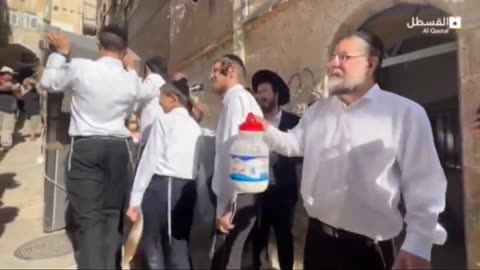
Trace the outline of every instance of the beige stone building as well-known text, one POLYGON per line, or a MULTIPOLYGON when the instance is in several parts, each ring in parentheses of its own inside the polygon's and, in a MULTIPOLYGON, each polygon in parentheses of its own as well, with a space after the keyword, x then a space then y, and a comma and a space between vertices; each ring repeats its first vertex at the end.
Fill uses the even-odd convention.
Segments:
MULTIPOLYGON (((98 21, 99 25, 122 18, 128 22, 131 48, 143 58, 156 54, 168 56, 171 69, 179 69, 187 73, 191 82, 204 84, 207 91, 199 96, 207 106, 207 117, 203 124, 209 127, 215 127, 221 100, 208 92, 210 66, 214 60, 223 54, 234 52, 243 57, 246 63, 249 78, 257 69, 267 68, 278 72, 290 86, 293 98, 286 108, 301 114, 309 103, 328 94, 323 92, 323 82, 326 69, 326 60, 336 40, 345 33, 358 29, 365 29, 375 32, 384 40, 387 52, 380 83, 382 87, 415 100, 425 107, 430 117, 438 152, 448 178, 447 209, 440 219, 450 233, 446 246, 434 248, 433 264, 445 268, 478 268, 480 264, 480 203, 480 142, 475 142, 468 129, 480 101, 480 1, 476 0, 233 0, 203 0, 197 1, 184 0, 158 1, 99 1, 99 12, 98 21), (447 24, 442 18, 449 18, 447 24)), ((300 214, 295 225, 298 243, 297 251, 302 249, 304 232, 304 216, 300 214)))
POLYGON ((3 39, 8 37, 9 43, 15 43, 20 44, 26 47, 37 55, 39 55, 39 40, 45 32, 46 21, 50 21, 51 25, 76 34, 88 34, 92 35, 96 33, 96 0, 74 0, 70 1, 54 0, 2 0, 1 9, 2 27, 6 29, 2 35, 3 39))

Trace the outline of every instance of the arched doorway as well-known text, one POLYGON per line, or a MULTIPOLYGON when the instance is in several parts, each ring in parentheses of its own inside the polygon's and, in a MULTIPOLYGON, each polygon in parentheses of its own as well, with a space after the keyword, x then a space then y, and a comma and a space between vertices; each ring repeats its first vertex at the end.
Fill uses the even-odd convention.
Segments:
POLYGON ((373 32, 380 36, 384 42, 386 54, 379 82, 381 87, 416 101, 426 109, 432 125, 435 143, 442 165, 448 180, 447 203, 445 211, 440 218, 440 222, 448 232, 448 240, 444 246, 434 246, 432 261, 434 268, 465 269, 466 263, 463 198, 463 180, 461 145, 462 147, 459 116, 459 90, 457 52, 457 36, 455 30, 455 25, 449 25, 448 20, 443 20, 451 16, 443 11, 431 6, 407 4, 399 4, 372 16, 358 28, 373 32), (422 25, 413 23, 421 21, 426 23, 422 25))

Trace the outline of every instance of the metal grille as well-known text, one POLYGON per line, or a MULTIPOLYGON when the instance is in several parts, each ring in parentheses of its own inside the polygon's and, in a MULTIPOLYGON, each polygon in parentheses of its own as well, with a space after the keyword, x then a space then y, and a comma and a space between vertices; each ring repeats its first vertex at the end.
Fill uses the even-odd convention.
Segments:
POLYGON ((461 147, 461 137, 459 119, 458 100, 455 98, 439 103, 427 106, 427 111, 431 123, 435 145, 442 165, 445 170, 449 169, 458 170, 462 170, 461 147))
POLYGON ((62 232, 63 233, 58 233, 52 234, 35 239, 24 244, 15 250, 14 254, 17 258, 25 260, 34 260, 50 258, 58 257, 63 256, 69 254, 73 252, 72 244, 66 234, 62 232))

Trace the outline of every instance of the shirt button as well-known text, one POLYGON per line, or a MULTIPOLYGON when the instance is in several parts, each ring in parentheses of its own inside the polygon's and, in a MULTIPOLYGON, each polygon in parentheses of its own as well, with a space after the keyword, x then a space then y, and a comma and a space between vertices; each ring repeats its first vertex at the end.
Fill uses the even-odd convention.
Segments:
POLYGON ((351 144, 346 144, 345 149, 348 153, 349 152, 353 149, 352 148, 351 144))
POLYGON ((309 205, 313 205, 314 200, 313 197, 309 196, 307 200, 307 202, 309 205))

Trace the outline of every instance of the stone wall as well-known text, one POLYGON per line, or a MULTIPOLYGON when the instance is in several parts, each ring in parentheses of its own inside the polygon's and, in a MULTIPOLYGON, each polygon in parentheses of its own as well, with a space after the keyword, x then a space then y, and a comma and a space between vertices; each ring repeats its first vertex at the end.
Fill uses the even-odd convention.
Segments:
MULTIPOLYGON (((277 71, 290 85, 293 98, 287 109, 294 111, 301 112, 308 103, 320 97, 327 56, 336 40, 342 35, 359 27, 371 17, 395 5, 408 4, 429 5, 443 11, 450 16, 462 16, 462 27, 457 33, 459 47, 457 51, 460 105, 461 111, 464 170, 464 199, 466 203, 466 222, 470 267, 477 267, 480 262, 480 210, 480 142, 475 142, 468 130, 474 118, 474 113, 479 104, 480 96, 480 51, 477 46, 480 42, 480 1, 471 0, 289 0, 284 0, 269 12, 248 22, 245 26, 245 37, 244 41, 248 78, 258 69, 267 68, 277 71)), ((214 59, 227 52, 232 52, 232 0, 220 1, 201 1, 196 5, 188 5, 185 0, 172 0, 170 4, 170 13, 172 21, 168 28, 170 32, 170 48, 168 52, 172 67, 186 72, 192 83, 204 83, 207 92, 200 94, 200 98, 207 106, 207 117, 202 125, 214 128, 220 107, 220 99, 208 92, 208 75, 214 59)), ((139 36, 137 51, 140 55, 150 55, 155 50, 144 44, 149 43, 153 46, 164 47, 150 34, 139 36)), ((306 219, 300 203, 296 222, 297 250, 302 250, 306 219)), ((256 8, 267 1, 252 1, 256 8)), ((301 267, 301 254, 297 254, 297 267, 301 267)), ((385 25, 384 33, 388 35, 390 25, 385 25)), ((147 27, 139 23, 138 28, 147 27)))
POLYGON ((196 4, 192 4, 185 0, 171 0, 171 47, 177 49, 170 51, 170 63, 175 67, 184 63, 196 55, 200 54, 212 44, 217 42, 232 34, 232 15, 233 9, 231 0, 213 1, 215 0, 200 1, 196 4))
POLYGON ((169 1, 144 1, 135 8, 128 19, 129 43, 130 48, 138 54, 143 60, 153 56, 158 55, 166 57, 168 59, 169 54, 170 42, 169 38, 170 34, 169 1))

